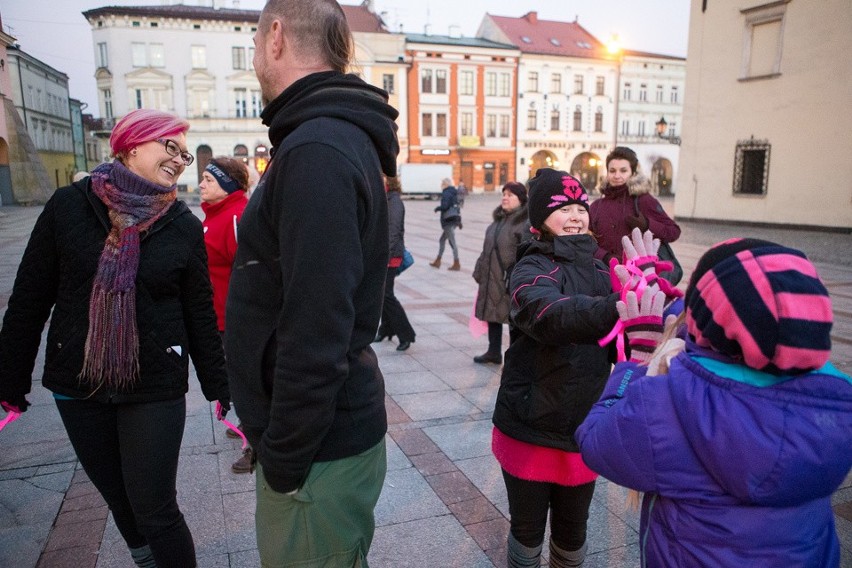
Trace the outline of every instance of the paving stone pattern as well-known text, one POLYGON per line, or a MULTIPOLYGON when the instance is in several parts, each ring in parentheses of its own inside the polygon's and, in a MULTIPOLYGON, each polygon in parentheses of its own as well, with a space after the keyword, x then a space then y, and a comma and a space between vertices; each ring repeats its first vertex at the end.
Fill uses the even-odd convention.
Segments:
MULTIPOLYGON (((473 364, 472 357, 486 350, 487 337, 473 337, 467 328, 476 287, 471 277, 498 195, 470 195, 463 210, 464 229, 457 232, 462 271, 446 271, 452 256, 448 249, 439 271, 427 265, 435 256, 440 229, 434 201, 406 200, 406 244, 417 262, 397 280, 396 289, 418 336, 407 352, 396 352, 396 340, 374 344, 386 382, 389 429, 387 440, 388 474, 376 512, 377 529, 368 561, 373 568, 440 567, 486 568, 505 566, 508 506, 500 470, 490 451, 491 417, 500 378, 500 366, 473 364)), ((49 392, 36 379, 29 399, 34 406, 0 436, 0 566, 55 568, 128 568, 133 563, 105 505, 76 461, 49 392)), ((259 566, 254 530, 254 476, 232 474, 230 464, 240 456, 239 443, 226 437, 193 378, 187 400, 187 419, 178 474, 178 498, 194 537, 201 568, 253 568, 259 566)), ((690 269, 710 244, 735 236, 758 236, 803 249, 814 260, 835 302, 834 363, 847 374, 852 369, 852 239, 848 234, 797 231, 702 223, 682 223, 683 237, 673 245, 689 277, 690 269)), ((639 516, 625 507, 626 490, 599 478, 590 514, 588 567, 629 568, 639 567, 639 516)), ((5 312, 16 269, 40 208, 4 207, 0 209, 0 313, 5 312)), ((843 566, 852 566, 852 478, 833 497, 838 532, 843 544, 843 566)), ((35 377, 44 363, 40 354, 35 377)))

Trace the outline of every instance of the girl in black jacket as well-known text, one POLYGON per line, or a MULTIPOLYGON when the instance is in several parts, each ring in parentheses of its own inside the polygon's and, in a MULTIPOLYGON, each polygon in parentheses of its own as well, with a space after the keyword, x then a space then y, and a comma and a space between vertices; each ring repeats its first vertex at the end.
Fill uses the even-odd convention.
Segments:
POLYGON ((607 348, 597 345, 619 319, 616 308, 617 294, 612 293, 607 268, 593 257, 597 246, 589 232, 588 197, 580 182, 566 173, 543 167, 529 183, 529 221, 537 238, 520 246, 519 259, 510 279, 512 340, 506 355, 494 415, 492 449, 503 470, 511 514, 507 564, 511 567, 538 566, 548 513, 551 521, 550 567, 581 566, 586 552, 586 524, 596 476, 582 461, 573 434, 599 396, 609 375, 610 359, 607 348))
POLYGON ((90 177, 58 190, 44 207, 22 258, 0 334, 0 403, 25 411, 32 381, 32 372, 45 322, 50 315, 42 384, 52 391, 69 438, 83 467, 107 503, 137 566, 183 568, 196 566, 193 540, 176 501, 176 474, 186 412, 185 395, 188 389, 188 359, 192 357, 205 397, 229 409, 229 395, 222 347, 213 306, 201 223, 176 196, 176 181, 193 159, 186 149, 187 122, 160 111, 138 110, 127 114, 114 128, 109 142, 117 160, 97 166, 90 177))

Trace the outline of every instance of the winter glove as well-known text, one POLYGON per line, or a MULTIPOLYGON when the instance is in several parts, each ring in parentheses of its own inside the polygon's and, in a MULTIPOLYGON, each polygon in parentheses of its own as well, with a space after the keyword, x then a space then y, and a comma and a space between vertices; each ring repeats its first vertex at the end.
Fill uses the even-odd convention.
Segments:
POLYGON ((638 215, 632 216, 626 218, 626 223, 630 229, 638 229, 641 231, 647 231, 649 224, 647 218, 640 213, 638 215))
POLYGON ((21 413, 25 412, 28 406, 30 406, 24 395, 8 397, 6 400, 0 401, 0 407, 7 412, 16 412, 21 413))
POLYGON ((226 398, 222 398, 217 402, 216 411, 216 416, 218 420, 223 420, 231 408, 230 400, 226 398))
MULTIPOLYGON (((670 284, 667 280, 659 278, 657 274, 673 268, 672 264, 667 261, 661 261, 658 256, 660 241, 653 238, 653 234, 649 230, 643 233, 637 228, 633 228, 630 239, 626 236, 622 237, 622 243, 625 258, 624 262, 627 266, 634 265, 640 270, 649 285, 656 284, 665 293, 669 301, 683 296, 683 292, 670 284)), ((615 279, 612 284, 615 285, 615 279)))
POLYGON ((662 336, 663 328, 663 322, 662 315, 665 302, 665 293, 658 291, 654 293, 647 289, 641 298, 641 303, 634 291, 627 292, 625 301, 618 301, 616 307, 631 349, 631 362, 644 363, 649 361, 662 336))

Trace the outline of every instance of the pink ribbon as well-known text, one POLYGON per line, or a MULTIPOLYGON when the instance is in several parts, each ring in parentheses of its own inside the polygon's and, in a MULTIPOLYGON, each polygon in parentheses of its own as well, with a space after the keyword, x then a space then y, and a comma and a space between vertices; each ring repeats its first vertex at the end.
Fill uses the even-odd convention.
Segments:
POLYGON ((217 400, 216 407, 216 416, 218 420, 222 422, 228 428, 236 433, 242 440, 242 444, 241 449, 245 449, 248 444, 247 439, 243 432, 236 426, 231 422, 225 419, 223 415, 223 409, 221 403, 217 400))
POLYGON ((20 418, 21 414, 17 407, 8 404, 3 401, 0 405, 7 413, 7 415, 0 423, 0 432, 9 424, 20 418))

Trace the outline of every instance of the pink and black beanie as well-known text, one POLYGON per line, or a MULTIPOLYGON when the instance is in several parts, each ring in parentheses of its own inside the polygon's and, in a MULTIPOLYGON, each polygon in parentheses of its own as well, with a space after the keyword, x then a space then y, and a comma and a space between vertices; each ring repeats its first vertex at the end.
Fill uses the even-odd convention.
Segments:
POLYGON ((693 273, 685 295, 687 330, 697 344, 718 351, 751 368, 776 375, 795 375, 821 368, 829 359, 831 346, 830 333, 833 320, 831 300, 813 265, 801 251, 759 239, 732 239, 715 245, 702 256, 693 273))
POLYGON ((532 227, 540 232, 548 216, 555 210, 574 203, 580 204, 588 210, 589 202, 587 193, 581 182, 566 172, 547 168, 540 168, 537 172, 535 177, 529 180, 529 191, 528 210, 529 220, 532 227))

